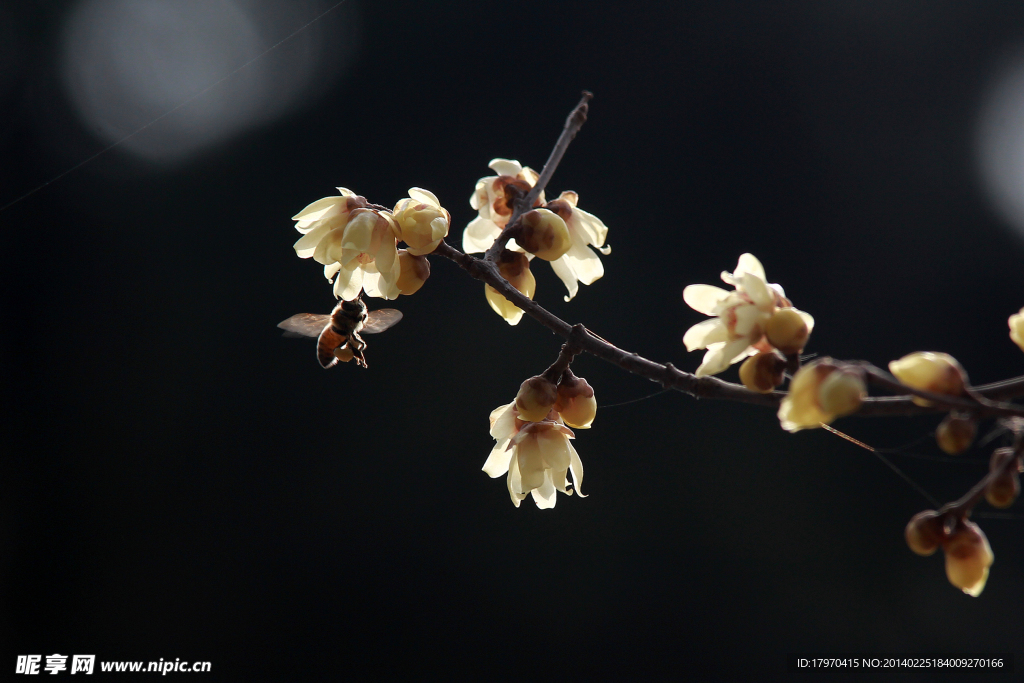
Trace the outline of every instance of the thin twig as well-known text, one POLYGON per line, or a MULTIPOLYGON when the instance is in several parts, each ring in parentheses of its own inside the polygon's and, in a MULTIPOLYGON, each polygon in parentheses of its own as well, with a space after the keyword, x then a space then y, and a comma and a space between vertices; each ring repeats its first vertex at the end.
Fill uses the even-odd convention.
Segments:
POLYGON ((501 251, 519 228, 519 217, 532 207, 546 187, 569 145, 587 118, 589 103, 593 96, 589 91, 583 91, 580 101, 567 118, 562 131, 538 178, 537 182, 526 196, 513 201, 512 213, 505 227, 482 258, 494 262, 501 251))

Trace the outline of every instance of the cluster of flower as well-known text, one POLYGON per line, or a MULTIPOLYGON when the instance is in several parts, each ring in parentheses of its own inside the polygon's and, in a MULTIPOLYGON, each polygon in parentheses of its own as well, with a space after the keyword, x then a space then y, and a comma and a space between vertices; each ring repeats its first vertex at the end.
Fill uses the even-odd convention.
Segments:
POLYGON ((490 434, 497 442, 482 468, 492 479, 507 474, 507 485, 512 501, 516 507, 531 493, 539 508, 554 508, 557 491, 572 495, 566 476, 570 473, 576 490, 582 498, 580 487, 583 477, 582 462, 569 440, 575 438, 570 428, 589 428, 596 415, 597 405, 593 390, 587 382, 565 370, 557 385, 542 376, 535 376, 523 382, 515 400, 492 411, 490 418, 490 434))
POLYGON ((370 207, 366 199, 345 188, 338 188, 340 196, 327 197, 313 202, 292 218, 297 221, 295 228, 304 235, 293 245, 300 258, 311 258, 324 265, 324 276, 334 283, 334 296, 347 301, 357 298, 361 289, 369 296, 395 300, 400 294, 412 294, 420 289, 429 275, 429 262, 424 256, 434 251, 448 233, 451 217, 431 192, 418 188, 409 189, 409 197, 398 202, 393 211, 370 207), (398 242, 406 242, 407 249, 398 249, 398 242))
MULTIPOLYGON (((498 258, 499 271, 510 284, 530 299, 535 295, 536 281, 530 270, 530 259, 536 257, 550 262, 555 273, 568 288, 567 302, 578 293, 578 282, 589 285, 604 275, 602 262, 591 246, 604 255, 610 254, 610 247, 604 245, 609 231, 602 221, 577 207, 578 195, 574 192, 564 192, 555 200, 546 203, 543 191, 534 204, 534 208, 522 215, 519 232, 506 246, 506 250, 498 258)), ((517 198, 525 197, 537 182, 538 176, 536 172, 514 160, 493 159, 488 166, 499 175, 480 178, 470 199, 471 206, 478 211, 478 216, 467 225, 463 237, 463 248, 466 253, 478 253, 487 251, 507 225, 513 212, 513 203, 517 198)), ((490 286, 485 284, 487 299, 493 310, 512 325, 518 324, 524 313, 490 286)))
MULTIPOLYGON (((708 349, 696 376, 718 374, 737 362, 744 361, 739 371, 741 382, 749 389, 767 394, 783 384, 786 368, 798 367, 777 413, 782 427, 790 432, 823 426, 842 416, 857 412, 867 395, 864 368, 825 357, 800 367, 799 359, 814 323, 810 315, 794 309, 779 285, 767 283, 762 265, 752 254, 743 254, 734 273, 722 272, 722 280, 734 286, 734 292, 707 285, 690 285, 683 290, 684 301, 697 311, 715 317, 690 327, 683 340, 688 350, 708 349)), ((994 556, 982 530, 959 513, 927 510, 914 517, 906 528, 906 540, 913 551, 928 556, 941 546, 945 551, 947 574, 951 583, 974 597, 982 591, 994 556)), ((889 363, 889 370, 901 384, 911 389, 943 396, 962 397, 970 392, 966 372, 951 355, 934 352, 915 352, 889 363)), ((1020 492, 1021 459, 1011 447, 994 451, 984 497, 997 508, 1010 507, 1020 492)), ((977 434, 977 419, 969 413, 951 410, 936 429, 936 444, 951 456, 966 451, 977 434)), ((1010 338, 1024 351, 1024 309, 1009 317, 1010 338)), ((911 400, 922 406, 934 405, 928 399, 914 395, 911 400)))

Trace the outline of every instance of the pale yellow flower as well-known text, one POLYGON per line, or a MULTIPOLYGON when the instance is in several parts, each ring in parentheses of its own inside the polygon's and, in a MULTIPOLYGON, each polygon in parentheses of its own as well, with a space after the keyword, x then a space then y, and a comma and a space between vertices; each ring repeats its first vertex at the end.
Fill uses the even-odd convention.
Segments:
POLYGON ((365 198, 357 195, 347 188, 337 188, 341 196, 326 197, 309 204, 292 218, 297 221, 295 228, 304 236, 293 245, 299 258, 307 258, 311 257, 320 241, 332 230, 345 227, 354 209, 366 207, 367 203, 365 198))
POLYGON ((1010 316, 1008 320, 1010 331, 1010 339, 1024 351, 1024 307, 1019 312, 1010 316))
POLYGON ((867 393, 862 373, 856 369, 836 365, 832 359, 825 357, 801 367, 791 381, 788 393, 781 404, 777 415, 783 429, 793 432, 809 428, 816 428, 829 423, 838 417, 857 411, 867 393))
MULTIPOLYGON (((467 253, 484 252, 490 247, 506 225, 514 209, 507 202, 505 188, 510 185, 517 187, 525 195, 536 183, 539 175, 529 167, 523 167, 518 161, 496 158, 489 163, 489 167, 499 175, 481 178, 477 183, 475 190, 470 199, 471 206, 478 211, 478 217, 469 223, 464 232, 463 239, 463 250, 467 253)), ((542 206, 544 202, 544 195, 542 192, 535 205, 542 206)), ((517 250, 513 239, 507 248, 517 250)))
POLYGON ((410 188, 409 198, 399 201, 394 210, 393 215, 397 229, 397 238, 406 243, 410 254, 420 256, 433 252, 448 233, 450 222, 450 213, 442 207, 434 194, 421 188, 410 188))
MULTIPOLYGON (((696 372, 696 376, 715 375, 756 352, 771 350, 772 346, 764 336, 766 326, 776 311, 790 309, 791 305, 780 285, 766 282, 763 266, 753 255, 747 253, 740 256, 735 273, 721 273, 723 281, 734 286, 734 292, 710 285, 689 285, 683 291, 684 301, 698 312, 715 317, 692 326, 685 334, 683 340, 687 350, 708 349, 696 372)), ((806 325, 808 335, 813 328, 814 320, 809 314, 792 309, 806 325)))
POLYGON ((577 207, 578 195, 574 192, 562 192, 558 198, 547 204, 546 208, 558 214, 565 221, 572 243, 567 252, 558 259, 551 261, 552 269, 565 285, 569 293, 564 299, 569 302, 578 292, 578 282, 589 285, 604 275, 604 269, 601 260, 591 246, 604 255, 611 254, 611 247, 605 245, 608 233, 608 229, 602 221, 595 216, 577 207))
MULTIPOLYGON (((912 388, 933 393, 954 396, 962 395, 967 384, 966 373, 958 361, 949 354, 937 352, 914 352, 888 364, 889 370, 902 384, 912 388)), ((911 401, 922 406, 930 406, 932 402, 914 395, 911 401)))
POLYGON ((336 297, 346 300, 355 300, 361 288, 370 296, 394 300, 399 295, 398 280, 401 272, 394 221, 389 212, 363 208, 359 208, 352 211, 347 223, 342 226, 331 229, 318 243, 313 254, 314 259, 325 266, 324 274, 329 281, 334 279, 334 292, 336 297))
POLYGON ((512 502, 517 508, 528 495, 532 495, 539 508, 554 508, 557 491, 573 495, 566 476, 571 475, 576 492, 583 498, 580 488, 583 477, 582 462, 569 440, 575 436, 553 413, 553 419, 536 422, 527 422, 520 419, 514 402, 495 409, 490 416, 490 434, 497 441, 482 469, 485 473, 494 478, 507 474, 507 485, 512 502))

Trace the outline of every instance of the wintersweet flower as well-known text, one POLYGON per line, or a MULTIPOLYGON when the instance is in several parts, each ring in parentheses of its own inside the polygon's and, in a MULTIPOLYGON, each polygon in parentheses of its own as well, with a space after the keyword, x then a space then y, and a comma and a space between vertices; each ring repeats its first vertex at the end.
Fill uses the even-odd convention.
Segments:
MULTIPOLYGON (((513 211, 510 201, 514 196, 527 194, 533 187, 539 177, 537 173, 528 167, 523 167, 518 161, 496 158, 487 165, 499 175, 481 178, 477 183, 475 190, 470 199, 471 206, 478 211, 478 217, 469 223, 464 232, 463 239, 463 250, 467 253, 483 252, 488 249, 507 224, 513 211)), ((544 196, 543 191, 533 206, 544 206, 544 196)), ((514 240, 509 243, 509 249, 516 249, 514 240)))
POLYGON ((839 366, 830 358, 825 357, 801 367, 791 381, 788 394, 781 403, 778 414, 782 428, 790 432, 819 427, 823 424, 828 424, 838 417, 857 411, 866 395, 866 386, 861 372, 857 369, 839 366))
POLYGON ((993 564, 994 556, 985 535, 977 525, 967 520, 960 520, 957 526, 943 543, 945 554, 947 576, 951 584, 972 597, 977 597, 984 589, 989 573, 989 567, 993 564))
MULTIPOLYGON (((516 289, 532 300, 536 290, 536 281, 530 269, 530 263, 526 255, 520 252, 505 251, 500 255, 498 265, 499 273, 516 289)), ((485 285, 485 296, 492 309, 506 320, 511 325, 517 325, 520 321, 524 314, 523 310, 516 306, 490 285, 485 285)))
POLYGON ((522 500, 531 494, 540 509, 555 507, 557 490, 572 496, 566 476, 571 473, 573 485, 580 496, 584 497, 580 489, 583 476, 582 462, 570 442, 574 435, 553 412, 544 421, 527 422, 520 419, 514 402, 495 409, 490 416, 490 434, 497 441, 482 469, 493 479, 507 473, 507 485, 513 504, 518 508, 522 500))
MULTIPOLYGON (((967 374, 957 360, 948 354, 936 352, 914 352, 888 364, 889 370, 902 384, 912 388, 938 394, 954 396, 962 395, 967 384, 967 374)), ((916 404, 927 407, 933 404, 929 401, 914 395, 911 400, 916 404)))
POLYGON ((548 203, 545 208, 556 213, 565 221, 572 244, 564 255, 551 262, 553 270, 566 286, 569 293, 564 299, 569 302, 578 292, 578 281, 588 286, 604 275, 604 269, 601 260, 591 247, 592 246, 603 255, 609 255, 612 249, 605 244, 609 230, 602 221, 595 216, 577 207, 578 195, 574 191, 562 192, 559 198, 548 203))
POLYGON ((684 301, 698 312, 715 317, 692 326, 685 334, 683 340, 687 350, 708 349, 696 372, 697 376, 715 375, 758 351, 769 351, 774 347, 765 335, 766 328, 776 313, 781 313, 785 324, 777 325, 786 335, 785 340, 776 342, 784 344, 786 352, 799 353, 813 327, 813 318, 807 313, 793 309, 781 286, 766 282, 763 266, 753 255, 747 253, 740 256, 735 273, 721 273, 723 281, 735 287, 731 292, 712 285, 689 285, 683 291, 684 301), (806 330, 791 325, 794 313, 806 326, 806 330))
POLYGON ((572 244, 567 227, 563 219, 557 214, 547 209, 532 209, 524 214, 520 220, 520 230, 517 234, 518 245, 527 252, 539 258, 550 262, 560 258, 567 252, 572 244))
POLYGON ((388 299, 396 299, 400 291, 397 285, 401 267, 397 251, 397 243, 394 220, 389 212, 363 208, 352 210, 346 224, 332 229, 318 242, 313 254, 314 259, 325 266, 324 274, 329 281, 334 279, 334 295, 345 300, 354 300, 362 288, 368 295, 388 299))
POLYGON ((295 243, 294 248, 299 258, 307 258, 311 257, 320 241, 332 230, 345 227, 353 211, 368 206, 365 198, 357 195, 349 189, 338 187, 340 196, 325 197, 310 204, 292 218, 297 221, 295 228, 304 236, 295 243))
POLYGON ((434 194, 421 188, 410 188, 409 198, 401 200, 396 204, 393 214, 397 228, 397 237, 408 245, 408 252, 418 256, 432 253, 448 233, 450 222, 450 213, 442 207, 434 194))
MULTIPOLYGON (((400 269, 400 274, 396 284, 401 294, 410 295, 419 290, 430 275, 430 269, 429 260, 424 256, 413 255, 404 249, 399 249, 398 254, 400 269)), ((367 280, 364 276, 364 288, 367 280)))
POLYGON ((1010 339, 1024 351, 1024 307, 1019 312, 1010 316, 1008 320, 1010 331, 1010 339))

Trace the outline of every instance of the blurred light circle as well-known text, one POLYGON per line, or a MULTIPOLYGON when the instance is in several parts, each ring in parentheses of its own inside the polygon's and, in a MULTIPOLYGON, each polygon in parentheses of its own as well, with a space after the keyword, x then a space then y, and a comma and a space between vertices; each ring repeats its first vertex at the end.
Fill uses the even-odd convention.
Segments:
POLYGON ((327 40, 324 24, 338 24, 344 6, 328 20, 314 23, 283 44, 261 56, 264 51, 331 6, 321 2, 300 1, 287 3, 253 0, 83 0, 69 18, 64 35, 62 68, 65 91, 88 129, 109 144, 132 135, 118 146, 157 163, 177 162, 258 125, 268 123, 323 92, 345 64, 356 36, 351 21, 331 26, 332 40, 327 40))
POLYGON ((977 133, 977 149, 981 181, 988 197, 999 214, 1024 238, 1024 55, 1018 54, 999 71, 984 97, 980 111, 977 133))

